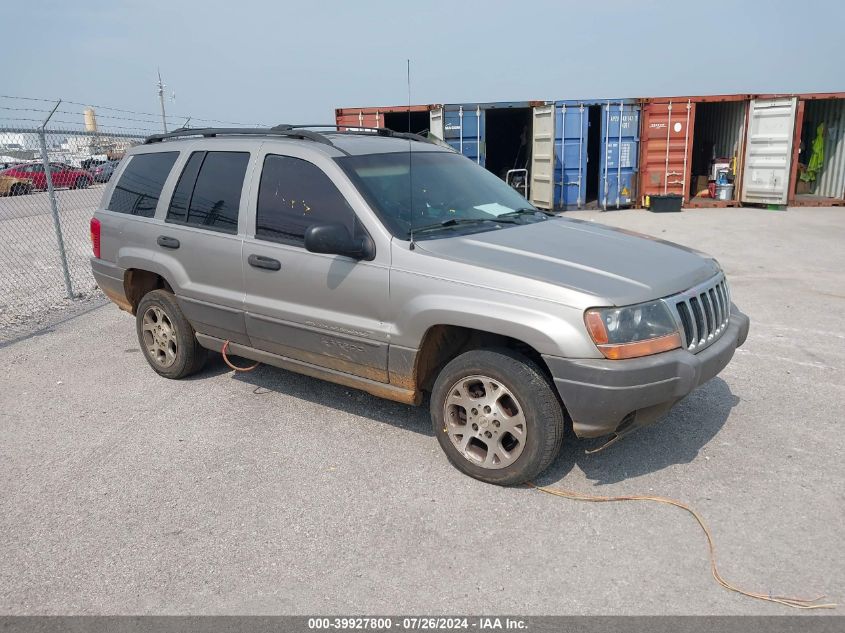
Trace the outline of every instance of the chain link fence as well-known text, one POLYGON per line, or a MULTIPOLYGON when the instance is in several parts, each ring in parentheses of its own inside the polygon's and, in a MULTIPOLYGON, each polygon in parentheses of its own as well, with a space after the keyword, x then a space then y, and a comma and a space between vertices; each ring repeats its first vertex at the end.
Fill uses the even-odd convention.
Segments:
MULTIPOLYGON (((103 304, 106 300, 95 284, 89 262, 91 251, 89 221, 115 168, 127 150, 151 134, 161 132, 164 126, 160 115, 78 103, 18 97, 0 96, 0 345, 8 344, 83 311, 103 304)), ((216 125, 259 125, 175 116, 167 118, 167 128, 216 125)))

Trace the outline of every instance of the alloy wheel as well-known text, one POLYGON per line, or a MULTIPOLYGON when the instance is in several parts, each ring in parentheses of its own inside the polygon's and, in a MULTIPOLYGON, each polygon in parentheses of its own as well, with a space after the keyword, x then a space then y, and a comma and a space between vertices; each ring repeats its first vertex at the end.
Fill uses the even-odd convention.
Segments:
POLYGON ((459 380, 448 390, 444 406, 445 429, 451 441, 465 459, 476 465, 489 469, 500 469, 513 464, 520 456, 525 446, 527 426, 522 407, 513 393, 499 381, 484 375, 472 375, 459 380))
POLYGON ((164 311, 158 306, 151 306, 145 311, 142 322, 142 335, 149 356, 155 363, 164 368, 170 367, 176 360, 178 348, 175 329, 170 319, 164 311))

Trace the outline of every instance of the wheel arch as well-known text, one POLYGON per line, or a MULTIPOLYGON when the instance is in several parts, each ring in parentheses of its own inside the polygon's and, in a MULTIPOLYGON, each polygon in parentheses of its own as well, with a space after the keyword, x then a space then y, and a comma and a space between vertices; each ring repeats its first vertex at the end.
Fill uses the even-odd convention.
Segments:
POLYGON ((536 347, 524 340, 498 332, 461 325, 443 323, 430 326, 423 336, 419 348, 416 352, 413 364, 413 375, 416 388, 422 391, 430 391, 439 372, 447 363, 464 352, 477 349, 489 349, 502 348, 511 350, 524 356, 537 366, 551 380, 551 371, 536 347))
POLYGON ((174 293, 173 288, 169 281, 162 275, 156 272, 140 268, 129 268, 124 273, 124 292, 131 308, 131 313, 135 315, 139 304, 142 298, 151 291, 158 289, 162 289, 174 293))

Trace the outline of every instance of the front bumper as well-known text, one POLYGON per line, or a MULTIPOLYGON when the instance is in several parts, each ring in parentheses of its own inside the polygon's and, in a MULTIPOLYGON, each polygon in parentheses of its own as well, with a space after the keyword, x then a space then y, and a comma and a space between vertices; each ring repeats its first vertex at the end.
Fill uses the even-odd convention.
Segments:
POLYGON ((714 377, 728 364, 737 348, 746 341, 750 320, 732 304, 730 320, 726 331, 716 342, 696 354, 680 349, 645 357, 626 360, 584 359, 568 359, 551 356, 543 356, 552 373, 556 387, 572 420, 575 433, 580 437, 597 437, 614 433, 621 434, 656 422, 676 403, 697 387, 714 377))

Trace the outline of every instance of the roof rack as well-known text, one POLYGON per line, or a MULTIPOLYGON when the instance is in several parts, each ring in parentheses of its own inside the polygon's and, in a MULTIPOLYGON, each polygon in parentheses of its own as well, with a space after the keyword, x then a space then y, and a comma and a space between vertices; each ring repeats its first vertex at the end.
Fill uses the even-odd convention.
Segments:
POLYGON ((416 133, 400 132, 383 127, 378 127, 356 126, 329 124, 317 124, 315 125, 284 125, 276 127, 292 130, 299 130, 305 128, 330 128, 334 130, 334 133, 343 134, 370 134, 374 133, 379 136, 398 138, 428 143, 433 143, 427 138, 416 133))
POLYGON ((432 143, 429 139, 419 135, 410 133, 398 132, 382 127, 356 127, 349 129, 345 126, 341 126, 330 124, 298 125, 281 124, 270 128, 181 128, 165 133, 151 135, 145 139, 144 144, 150 144, 160 142, 169 139, 181 138, 193 136, 214 137, 221 135, 234 136, 244 135, 277 136, 309 140, 334 147, 334 142, 323 133, 315 131, 312 128, 331 128, 335 134, 364 134, 406 139, 421 142, 432 143))
POLYGON ((150 144, 159 142, 169 139, 181 138, 193 136, 214 137, 221 135, 257 135, 264 136, 273 135, 312 140, 321 144, 333 145, 330 140, 318 133, 303 129, 298 131, 291 126, 282 125, 271 128, 181 128, 165 133, 151 135, 145 139, 144 144, 150 144))

